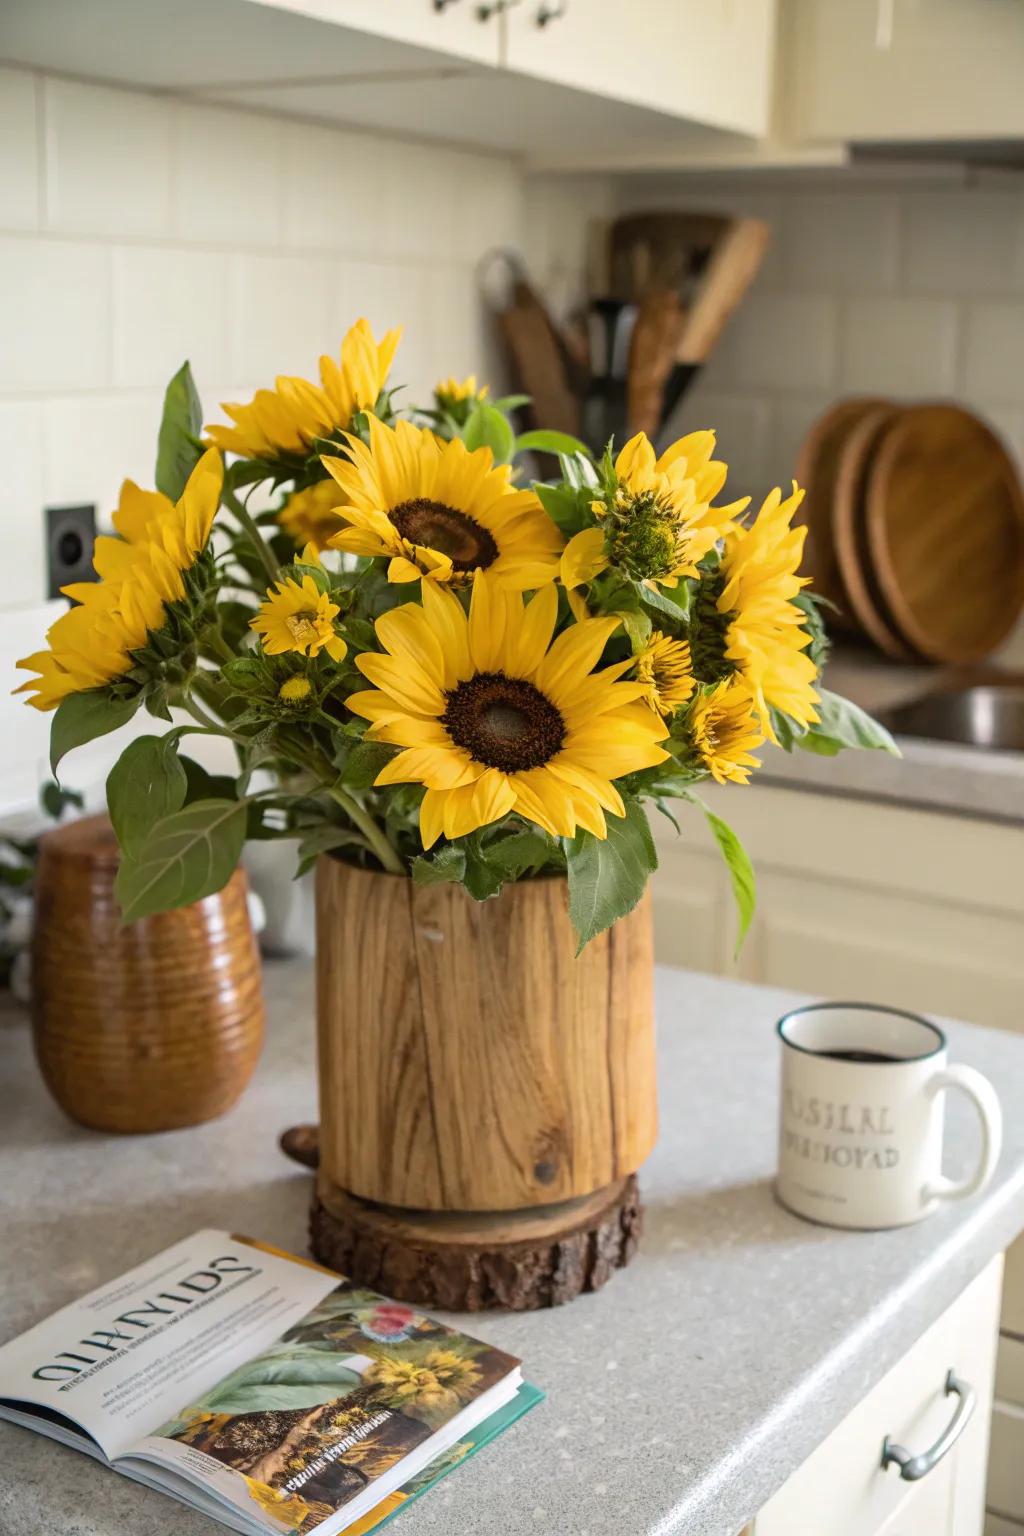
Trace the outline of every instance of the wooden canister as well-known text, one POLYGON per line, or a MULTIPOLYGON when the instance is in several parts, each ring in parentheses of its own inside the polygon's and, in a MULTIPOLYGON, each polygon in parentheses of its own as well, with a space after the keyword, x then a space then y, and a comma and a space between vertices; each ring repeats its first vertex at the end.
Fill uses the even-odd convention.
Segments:
MULTIPOLYGON (((320 1256, 363 1281, 390 1286, 415 1299, 447 1305, 539 1305, 553 1299, 551 1267, 559 1268, 558 1244, 570 1234, 586 1271, 595 1231, 606 1231, 608 1269, 628 1257, 636 1225, 635 1171, 652 1149, 657 1131, 650 899, 576 955, 564 878, 510 883, 497 898, 476 903, 459 884, 417 885, 405 878, 365 871, 325 855, 317 872, 318 1029, 321 1125, 315 1245, 320 1256), (482 1294, 464 1260, 500 1250, 504 1258, 521 1242, 511 1268, 530 1279, 512 1295, 482 1294), (425 1266, 409 1259, 437 1241, 461 1246, 454 1274, 447 1253, 425 1266)), ((593 1284, 593 1271, 580 1275, 576 1290, 593 1284)))
POLYGON ((246 874, 239 868, 221 892, 189 906, 123 925, 113 892, 120 851, 107 817, 94 815, 49 832, 41 840, 35 889, 36 913, 33 947, 32 1006, 36 1053, 47 1087, 68 1115, 83 1125, 112 1132, 155 1132, 201 1123, 225 1112, 236 1102, 254 1072, 262 1045, 264 1017, 259 956, 248 913, 246 874))

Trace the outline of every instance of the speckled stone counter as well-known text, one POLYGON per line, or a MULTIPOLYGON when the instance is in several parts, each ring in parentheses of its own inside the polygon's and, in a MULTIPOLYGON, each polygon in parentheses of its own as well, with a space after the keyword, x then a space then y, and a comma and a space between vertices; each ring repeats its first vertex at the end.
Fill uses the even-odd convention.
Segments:
MULTIPOLYGON (((1008 1034, 952 1025, 952 1054, 991 1075, 1007 1109, 1007 1144, 996 1180, 986 1194, 911 1228, 873 1234, 845 1233, 805 1224, 776 1206, 771 1195, 778 1081, 773 1020, 795 1000, 788 994, 665 969, 658 978, 662 1121, 660 1145, 642 1174, 648 1224, 639 1257, 601 1292, 555 1312, 477 1317, 466 1325, 524 1359, 526 1374, 548 1392, 547 1402, 395 1521, 395 1536, 732 1536, 978 1272, 1024 1228, 1024 1115, 1024 1041, 1008 1034)), ((307 961, 268 966, 269 1041, 259 1075, 239 1107, 224 1120, 195 1130, 146 1138, 111 1139, 71 1127, 49 1101, 35 1071, 25 1024, 0 1020, 0 1340, 6 1340, 65 1303, 202 1225, 222 1225, 303 1250, 309 1179, 280 1156, 274 1142, 282 1126, 314 1117, 312 973, 307 961)), ((49 1441, 0 1423, 0 1532, 5 1536, 212 1536, 219 1527, 49 1441)), ((970 1113, 952 1115, 951 1167, 965 1166, 975 1147, 970 1113)))

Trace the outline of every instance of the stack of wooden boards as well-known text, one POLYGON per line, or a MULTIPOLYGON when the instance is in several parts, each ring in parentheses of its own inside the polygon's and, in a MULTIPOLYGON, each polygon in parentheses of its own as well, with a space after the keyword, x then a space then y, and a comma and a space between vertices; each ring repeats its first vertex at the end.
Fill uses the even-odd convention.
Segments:
POLYGON ((1011 632, 1024 609, 1024 496, 1017 468, 989 425, 967 410, 949 403, 898 404, 881 398, 842 399, 822 415, 807 435, 797 460, 796 479, 808 491, 798 517, 808 528, 804 565, 817 593, 837 605, 832 627, 861 633, 889 657, 955 664, 975 663, 990 655, 1011 632))

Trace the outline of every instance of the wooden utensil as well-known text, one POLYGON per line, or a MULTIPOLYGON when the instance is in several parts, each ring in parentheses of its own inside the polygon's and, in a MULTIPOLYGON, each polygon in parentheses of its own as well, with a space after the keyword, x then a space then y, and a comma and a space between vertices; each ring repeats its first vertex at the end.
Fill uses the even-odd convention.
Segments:
POLYGON ((814 423, 804 439, 797 457, 794 473, 806 496, 793 521, 808 528, 802 565, 803 573, 811 577, 815 593, 835 604, 839 612, 830 616, 830 627, 849 630, 856 627, 841 574, 833 536, 833 504, 841 454, 851 433, 865 417, 888 405, 886 400, 876 397, 856 397, 841 400, 824 412, 814 423))
POLYGON ((671 373, 684 319, 678 296, 673 291, 649 292, 641 301, 631 339, 627 385, 627 407, 630 432, 644 431, 651 439, 656 435, 664 418, 664 398, 666 383, 671 373))
POLYGON ((529 282, 521 261, 509 253, 495 252, 480 273, 481 284, 493 308, 497 324, 507 350, 517 386, 532 399, 527 411, 532 425, 579 435, 581 424, 581 401, 585 370, 529 282), (495 268, 501 265, 504 299, 496 299, 495 268))
POLYGON ((862 632, 885 654, 895 659, 909 659, 913 652, 895 625, 883 601, 870 561, 867 545, 864 498, 872 459, 883 431, 899 419, 901 407, 883 405, 865 413, 847 435, 839 452, 832 512, 832 533, 842 582, 850 611, 862 632))
POLYGON ((866 542, 880 592, 899 629, 922 655, 936 662, 965 664, 986 658, 1011 632, 1024 609, 1024 498, 1016 468, 991 429, 970 412, 950 404, 924 404, 906 409, 881 435, 867 481, 866 542))
POLYGON ((124 925, 112 893, 120 854, 108 818, 94 815, 56 829, 42 837, 37 871, 32 1000, 36 1054, 47 1086, 66 1114, 83 1125, 114 1132, 150 1132, 197 1124, 220 1115, 235 1103, 254 1071, 262 1047, 264 1018, 259 957, 248 914, 246 874, 238 868, 222 892, 189 906, 124 925))

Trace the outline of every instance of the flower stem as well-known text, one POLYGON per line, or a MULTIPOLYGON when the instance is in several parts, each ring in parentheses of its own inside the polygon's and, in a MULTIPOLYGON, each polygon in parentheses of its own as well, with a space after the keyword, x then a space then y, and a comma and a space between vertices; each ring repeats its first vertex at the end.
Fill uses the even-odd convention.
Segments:
POLYGON ((387 872, 399 875, 405 875, 405 869, 397 853, 383 830, 346 790, 336 784, 327 790, 329 795, 346 814, 366 839, 376 857, 387 872))
POLYGON ((225 505, 237 519, 246 533, 266 572, 271 583, 276 582, 280 574, 278 563, 245 504, 225 485, 222 492, 222 499, 225 505))

